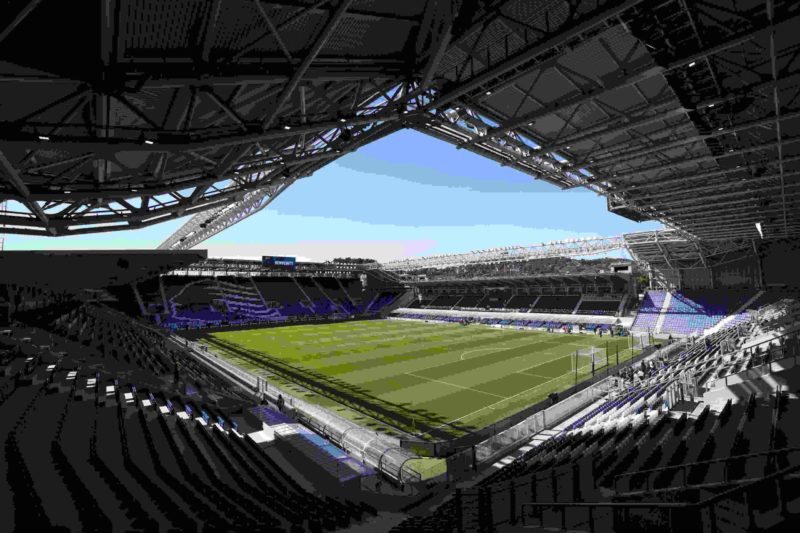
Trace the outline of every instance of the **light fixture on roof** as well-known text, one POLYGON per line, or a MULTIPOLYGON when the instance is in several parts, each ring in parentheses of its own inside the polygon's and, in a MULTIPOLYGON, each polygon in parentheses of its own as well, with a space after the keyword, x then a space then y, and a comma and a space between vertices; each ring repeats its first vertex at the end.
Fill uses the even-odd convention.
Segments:
POLYGON ((487 90, 485 94, 486 96, 490 96, 492 93, 492 91, 491 90, 487 90))
POLYGON ((756 221, 755 226, 761 238, 762 240, 763 238, 763 234, 762 225, 760 222, 757 222, 756 221))
POLYGON ((690 62, 688 66, 691 67, 693 67, 697 64, 695 63, 697 62, 694 61, 690 62))
POLYGON ((285 125, 284 124, 283 129, 288 130, 292 129, 290 125, 285 125))

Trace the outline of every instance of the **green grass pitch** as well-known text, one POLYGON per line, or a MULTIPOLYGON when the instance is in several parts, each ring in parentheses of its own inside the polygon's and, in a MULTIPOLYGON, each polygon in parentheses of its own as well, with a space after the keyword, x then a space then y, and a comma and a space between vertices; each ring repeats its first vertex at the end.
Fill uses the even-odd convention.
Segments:
MULTIPOLYGON (((618 348, 620 362, 632 356, 628 338, 501 329, 478 325, 469 326, 396 320, 368 321, 294 326, 210 333, 204 339, 213 351, 250 371, 264 376, 269 384, 334 410, 371 428, 392 434, 397 429, 427 438, 448 438, 499 421, 545 398, 552 392, 565 390, 574 385, 573 354, 592 345, 608 349, 611 365, 615 364, 618 348)), ((579 382, 591 375, 591 358, 579 360, 579 382)), ((597 372, 604 371, 604 362, 594 365, 597 372)))

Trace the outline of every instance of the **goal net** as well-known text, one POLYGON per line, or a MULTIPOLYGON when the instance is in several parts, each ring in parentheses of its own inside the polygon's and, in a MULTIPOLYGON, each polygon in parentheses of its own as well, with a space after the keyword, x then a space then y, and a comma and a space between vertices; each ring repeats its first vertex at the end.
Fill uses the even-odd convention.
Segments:
POLYGON ((608 365, 608 355, 604 347, 591 346, 591 347, 580 349, 572 356, 572 372, 581 375, 592 375, 593 369, 596 371, 608 365))

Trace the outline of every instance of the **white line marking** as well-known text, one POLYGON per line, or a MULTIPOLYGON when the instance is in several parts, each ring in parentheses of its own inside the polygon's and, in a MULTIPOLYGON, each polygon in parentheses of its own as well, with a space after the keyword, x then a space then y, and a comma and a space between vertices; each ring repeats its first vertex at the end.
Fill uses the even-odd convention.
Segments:
POLYGON ((416 375, 416 374, 410 372, 406 372, 405 374, 418 378, 451 386, 459 388, 500 398, 507 399, 507 397, 502 396, 490 393, 451 383, 439 380, 416 375))
POLYGON ((470 354, 483 351, 494 351, 498 352, 502 350, 499 350, 495 347, 484 347, 482 348, 478 348, 462 352, 460 359, 461 361, 465 361, 464 356, 470 354))
POLYGON ((548 380, 546 381, 550 381, 554 379, 558 379, 558 378, 563 376, 554 377, 550 376, 543 376, 541 375, 528 373, 524 371, 520 371, 516 373, 518 373, 523 374, 527 376, 542 378, 548 380))
POLYGON ((473 415, 486 409, 493 409, 493 406, 497 405, 501 403, 512 399, 517 396, 521 395, 539 388, 550 383, 551 379, 550 381, 543 383, 509 397, 494 403, 472 412, 468 414, 435 427, 434 429, 438 429, 445 426, 453 423, 473 415))

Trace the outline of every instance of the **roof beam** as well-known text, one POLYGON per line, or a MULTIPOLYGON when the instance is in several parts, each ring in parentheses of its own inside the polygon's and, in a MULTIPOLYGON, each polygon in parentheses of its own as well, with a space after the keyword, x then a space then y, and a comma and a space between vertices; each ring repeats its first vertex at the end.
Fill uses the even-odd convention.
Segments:
POLYGON ((438 32, 432 34, 436 36, 432 39, 432 48, 433 52, 430 56, 422 72, 419 90, 423 91, 429 87, 432 81, 434 75, 451 41, 454 23, 454 19, 457 15, 457 7, 455 12, 451 1, 449 0, 431 4, 441 10, 439 21, 434 18, 434 22, 440 22, 440 27, 438 32))
POLYGON ((0 44, 22 23, 41 2, 41 0, 29 0, 17 14, 11 22, 0 31, 0 44))
POLYGON ((620 78, 600 88, 593 87, 570 98, 558 100, 542 108, 511 119, 497 127, 490 130, 487 135, 492 136, 497 136, 547 116, 559 110, 588 102, 602 96, 607 95, 618 89, 642 82, 654 76, 661 75, 675 69, 684 67, 690 63, 739 45, 752 39, 766 29, 762 27, 734 37, 716 45, 680 58, 663 67, 655 66, 639 70, 629 75, 620 78))
POLYGON ((281 37, 279 32, 272 22, 263 5, 261 0, 253 0, 254 3, 261 16, 285 57, 290 64, 293 61, 292 56, 281 37))
POLYGON ((208 10, 206 14, 203 34, 201 42, 201 61, 204 63, 209 63, 211 50, 214 38, 216 34, 216 29, 222 3, 222 0, 212 0, 207 6, 208 10))
POLYGON ((292 95, 314 60, 332 35, 338 24, 342 19, 353 0, 342 0, 336 10, 329 18, 324 29, 316 39, 314 44, 306 54, 300 65, 289 80, 274 105, 270 113, 266 116, 262 122, 263 128, 268 128, 272 123, 282 108, 292 95))
POLYGON ((54 236, 57 235, 56 227, 51 226, 48 216, 36 202, 30 199, 30 191, 21 178, 18 171, 8 159, 2 151, 0 151, 0 166, 3 170, 7 180, 19 196, 19 201, 29 209, 40 221, 45 227, 47 232, 54 236))
MULTIPOLYGON (((675 185, 679 186, 687 182, 702 180, 705 181, 711 178, 721 178, 733 173, 740 172, 746 172, 747 168, 726 168, 728 169, 715 170, 707 172, 678 175, 673 175, 663 178, 655 179, 643 183, 633 184, 623 187, 615 187, 611 190, 615 193, 634 192, 636 193, 654 188, 660 189, 653 194, 660 198, 668 197, 682 194, 685 190, 681 188, 671 189, 664 189, 665 186, 675 185)), ((800 161, 800 155, 783 158, 785 163, 800 161)), ((778 163, 776 161, 767 161, 764 168, 770 168, 778 163)), ((724 156, 734 155, 738 152, 727 152, 724 156)), ((751 179, 758 180, 765 176, 756 176, 751 179)), ((645 198, 654 198, 645 193, 645 198)))
POLYGON ((775 34, 774 7, 773 0, 766 0, 766 8, 770 26, 769 43, 771 70, 772 77, 775 84, 773 88, 773 101, 775 117, 775 128, 776 132, 781 189, 781 194, 783 206, 783 218, 785 233, 788 233, 785 192, 785 182, 783 158, 783 151, 781 121, 781 112, 777 82, 778 76, 775 40, 775 34))
MULTIPOLYGON (((663 164, 653 165, 636 169, 629 172, 607 177, 598 180, 588 181, 575 186, 583 186, 592 185, 598 183, 613 183, 634 177, 641 177, 644 172, 651 172, 674 168, 681 165, 716 161, 721 155, 711 155, 702 156, 671 161, 663 164)), ((777 147, 778 142, 770 142, 737 149, 732 152, 725 152, 724 156, 756 152, 762 150, 772 149, 777 147)), ((782 140, 783 146, 800 142, 800 137, 792 137, 792 138, 782 140)))
POLYGON ((683 146, 740 132, 772 125, 783 120, 788 120, 800 118, 800 110, 781 116, 779 109, 777 115, 734 125, 707 133, 690 136, 666 143, 656 144, 642 148, 635 148, 631 150, 616 151, 604 156, 592 156, 592 162, 586 160, 574 161, 571 166, 580 168, 587 165, 595 166, 614 165, 655 153, 669 150, 683 146))
POLYGON ((529 48, 523 50, 465 82, 459 82, 445 89, 441 95, 425 107, 426 110, 448 104, 488 84, 494 83, 496 88, 497 81, 501 76, 521 67, 534 60, 539 56, 555 48, 562 46, 572 39, 610 19, 617 17, 626 10, 642 2, 644 0, 626 0, 621 2, 612 2, 612 5, 590 15, 586 18, 580 19, 565 27, 559 28, 557 32, 547 39, 529 48))
POLYGON ((36 135, 23 133, 12 123, 0 124, 0 139, 5 145, 28 149, 34 144, 40 144, 39 148, 44 148, 74 151, 89 151, 101 154, 111 154, 121 151, 152 152, 169 152, 218 148, 275 139, 292 137, 301 133, 313 133, 343 126, 353 126, 406 119, 411 120, 422 112, 412 112, 404 115, 396 109, 344 118, 344 123, 341 119, 320 121, 294 125, 287 129, 283 127, 275 127, 259 132, 236 133, 198 140, 189 132, 171 130, 167 131, 140 131, 155 142, 152 144, 142 144, 131 139, 113 138, 104 139, 88 136, 62 136, 54 135, 45 140, 36 135))
MULTIPOLYGON (((722 105, 726 103, 760 91, 766 89, 771 89, 777 86, 777 82, 772 80, 765 82, 756 83, 740 88, 725 96, 708 99, 693 105, 692 108, 685 108, 673 98, 663 103, 658 103, 647 108, 647 115, 630 118, 623 116, 614 117, 614 124, 607 126, 603 124, 582 129, 562 139, 554 140, 550 144, 544 143, 536 152, 537 154, 558 151, 579 143, 630 131, 632 129, 683 115, 691 111, 696 111, 722 105), (619 118, 624 118, 624 122, 619 123, 619 118)), ((777 81, 784 81, 798 77, 800 72, 781 76, 777 81)), ((601 147, 601 152, 612 147, 601 147)), ((582 165, 591 164, 588 160, 582 165)), ((650 134, 659 134, 660 130, 650 134)), ((575 162, 574 166, 581 166, 575 162)), ((666 129, 671 130, 673 126, 666 129)))

